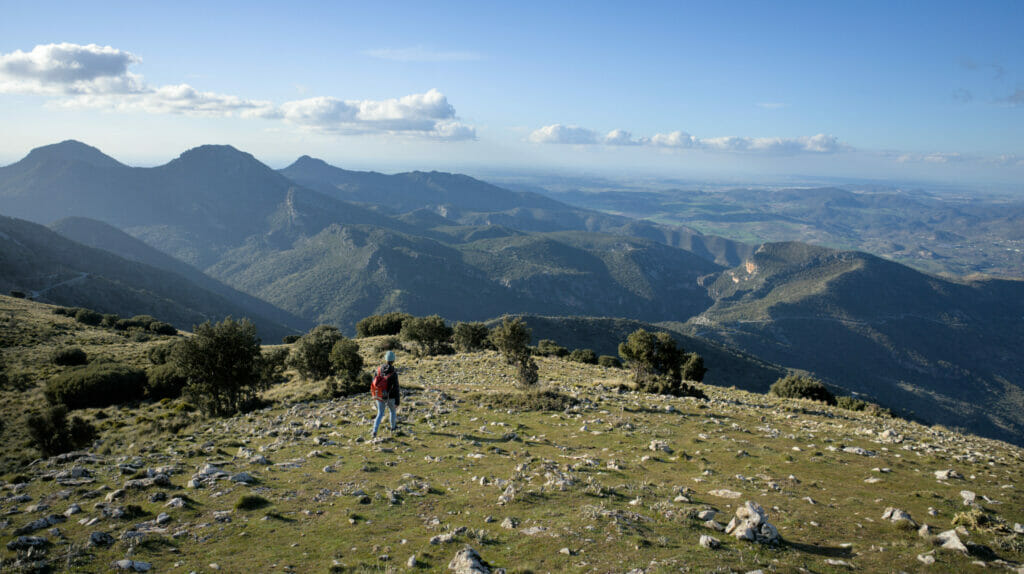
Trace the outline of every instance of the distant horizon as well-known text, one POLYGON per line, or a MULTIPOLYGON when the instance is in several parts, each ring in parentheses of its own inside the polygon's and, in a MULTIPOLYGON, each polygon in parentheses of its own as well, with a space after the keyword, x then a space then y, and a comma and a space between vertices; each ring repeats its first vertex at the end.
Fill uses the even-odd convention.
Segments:
POLYGON ((186 0, 169 7, 116 0, 95 5, 57 0, 44 4, 20 3, 6 7, 0 36, 0 163, 14 163, 28 149, 71 138, 88 143, 128 164, 157 166, 202 143, 229 143, 276 167, 306 153, 338 166, 363 170, 543 171, 749 182, 787 181, 793 177, 902 182, 920 181, 953 186, 1024 190, 1024 35, 1024 3, 1013 1, 804 2, 766 3, 744 0, 720 3, 652 2, 637 6, 596 2, 585 6, 527 2, 501 5, 454 0, 429 5, 399 0, 384 8, 370 4, 299 1, 286 7, 232 1, 205 3, 186 0))

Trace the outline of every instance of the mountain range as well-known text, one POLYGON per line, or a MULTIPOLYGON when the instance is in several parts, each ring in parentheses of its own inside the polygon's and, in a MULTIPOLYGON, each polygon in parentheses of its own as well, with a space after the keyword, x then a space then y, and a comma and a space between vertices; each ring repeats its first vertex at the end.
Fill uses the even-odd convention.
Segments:
POLYGON ((625 324, 581 317, 621 318, 672 331, 687 347, 739 366, 719 382, 762 392, 785 367, 808 371, 834 385, 875 398, 895 410, 1019 443, 1024 429, 1024 375, 1018 365, 1023 336, 1020 280, 963 281, 939 278, 863 253, 831 250, 798 243, 752 245, 701 234, 683 226, 668 226, 575 207, 536 193, 508 190, 462 175, 422 171, 392 175, 344 170, 305 156, 278 172, 231 146, 200 146, 165 165, 151 168, 130 168, 86 145, 70 141, 33 150, 25 159, 0 169, 0 213, 51 225, 72 239, 116 254, 122 260, 175 275, 289 330, 330 322, 349 332, 362 316, 399 309, 419 315, 437 313, 451 320, 484 320, 506 314, 527 314, 546 326, 534 333, 557 332, 560 344, 580 348, 589 339, 610 353, 625 324))

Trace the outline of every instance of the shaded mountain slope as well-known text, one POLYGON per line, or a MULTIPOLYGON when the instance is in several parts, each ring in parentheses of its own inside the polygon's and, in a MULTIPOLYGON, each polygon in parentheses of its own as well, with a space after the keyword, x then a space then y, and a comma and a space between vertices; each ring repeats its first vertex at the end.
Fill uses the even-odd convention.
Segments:
POLYGON ((961 283, 944 280, 864 253, 842 252, 795 243, 765 244, 745 266, 726 272, 709 288, 716 304, 687 325, 691 333, 718 340, 772 362, 806 369, 849 389, 870 394, 891 407, 911 410, 927 419, 1020 443, 1024 426, 1024 370, 1019 349, 1024 348, 1024 282, 995 280, 961 283))
POLYGON ((250 317, 259 328, 261 336, 275 341, 296 330, 260 316, 224 297, 201 287, 178 275, 141 263, 127 260, 111 253, 72 241, 43 226, 23 220, 0 216, 0 291, 20 290, 39 301, 68 306, 86 307, 102 313, 114 313, 126 317, 147 314, 186 330, 206 320, 219 320, 228 315, 250 317))

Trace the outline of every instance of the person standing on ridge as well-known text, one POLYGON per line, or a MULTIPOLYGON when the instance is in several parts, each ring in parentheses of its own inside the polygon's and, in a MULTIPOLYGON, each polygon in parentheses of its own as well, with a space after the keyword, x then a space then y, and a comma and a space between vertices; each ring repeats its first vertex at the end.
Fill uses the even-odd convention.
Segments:
POLYGON ((384 356, 385 363, 376 369, 371 385, 371 394, 375 401, 377 412, 372 431, 372 438, 376 439, 379 427, 385 415, 385 409, 390 410, 390 430, 393 434, 397 429, 397 409, 400 403, 400 391, 398 375, 393 363, 396 357, 394 351, 388 350, 384 356))

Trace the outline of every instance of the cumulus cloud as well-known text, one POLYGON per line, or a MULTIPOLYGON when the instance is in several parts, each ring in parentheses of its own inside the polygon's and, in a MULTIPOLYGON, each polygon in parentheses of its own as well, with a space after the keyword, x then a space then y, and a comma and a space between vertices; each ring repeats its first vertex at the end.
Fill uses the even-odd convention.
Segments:
POLYGON ((0 54, 0 93, 77 94, 117 93, 121 94, 142 91, 141 79, 128 72, 128 66, 141 61, 138 57, 130 53, 107 46, 62 43, 36 46, 31 52, 16 51, 8 54, 0 54))
POLYGON ((277 106, 271 102, 200 90, 188 84, 149 86, 141 77, 130 72, 128 67, 142 61, 136 55, 108 46, 63 44, 38 45, 30 52, 17 51, 0 55, 0 93, 38 94, 51 97, 56 105, 69 108, 93 108, 151 113, 272 119, 280 119, 305 128, 334 133, 385 133, 450 140, 476 139, 475 128, 457 121, 454 108, 443 94, 433 88, 425 93, 384 100, 346 100, 330 97, 319 97, 293 101, 277 106))
POLYGON ((796 153, 834 153, 848 148, 834 136, 822 134, 792 138, 761 138, 732 136, 708 138, 699 138, 682 131, 656 134, 650 137, 634 137, 630 132, 620 129, 613 130, 603 137, 591 130, 577 126, 567 126, 560 124, 554 124, 537 129, 529 135, 529 140, 534 143, 590 145, 602 144, 614 146, 631 145, 678 149, 694 149, 724 152, 753 152, 787 154, 796 153))
POLYGON ((342 133, 357 133, 380 132, 424 135, 430 137, 449 140, 475 139, 476 135, 473 128, 457 121, 454 108, 440 91, 433 89, 425 93, 385 100, 343 100, 331 97, 318 97, 286 102, 280 106, 281 117, 290 123, 319 131, 342 133))
POLYGON ((901 154, 896 158, 899 163, 919 163, 944 164, 965 161, 967 158, 958 153, 948 152, 936 152, 925 154, 901 154))
POLYGON ((475 61, 483 59, 479 53, 464 51, 449 51, 435 50, 420 46, 402 48, 389 48, 365 50, 363 53, 374 58, 402 62, 440 62, 463 61, 475 61))
POLYGON ((577 126, 571 125, 554 124, 537 129, 528 136, 530 141, 536 143, 567 144, 587 145, 598 143, 598 134, 591 130, 577 126))

